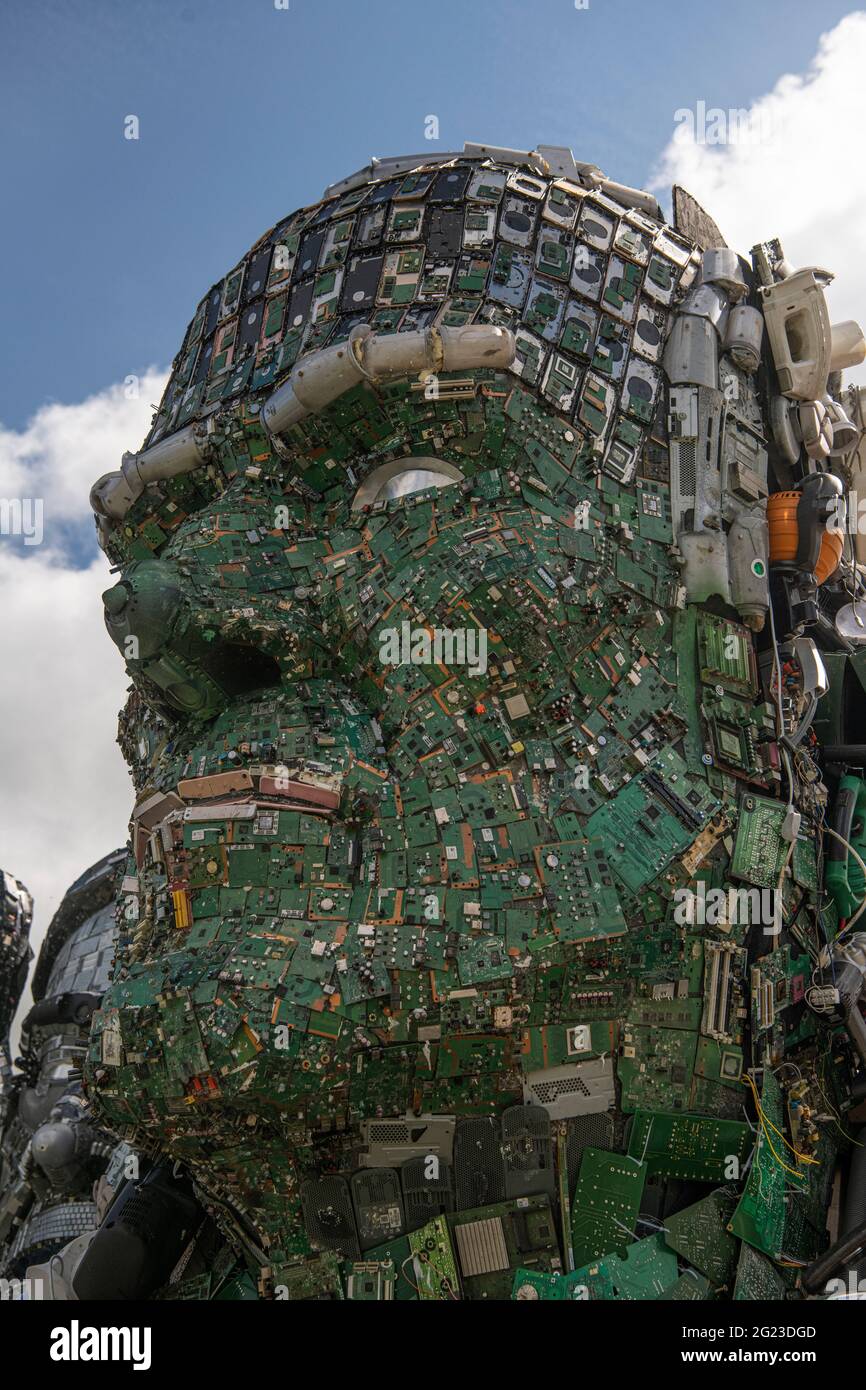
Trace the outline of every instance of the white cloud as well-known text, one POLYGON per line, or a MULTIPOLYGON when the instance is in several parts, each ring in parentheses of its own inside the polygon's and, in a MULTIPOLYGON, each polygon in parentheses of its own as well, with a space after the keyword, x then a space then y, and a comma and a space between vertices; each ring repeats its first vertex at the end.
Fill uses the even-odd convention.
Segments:
POLYGON ((25 883, 36 899, 37 929, 33 936, 39 941, 65 890, 89 865, 123 841, 132 798, 128 775, 115 740, 117 715, 129 683, 119 656, 102 626, 100 593, 112 583, 105 560, 98 559, 87 570, 72 570, 40 553, 32 558, 0 551, 0 603, 4 611, 2 623, 3 662, 0 666, 0 764, 3 792, 0 808, 0 839, 3 867, 25 883))
POLYGON ((124 451, 139 448, 151 422, 152 408, 160 399, 167 375, 151 367, 143 376, 108 388, 77 404, 45 404, 20 432, 0 426, 0 497, 43 497, 45 504, 45 533, 48 546, 63 547, 63 525, 90 522, 89 489, 100 475, 118 468, 124 451))
POLYGON ((746 256, 754 243, 779 236, 788 259, 796 266, 817 265, 834 272, 837 278, 827 293, 833 321, 853 318, 866 328, 866 258, 863 253, 863 229, 866 224, 866 180, 857 142, 862 124, 863 73, 866 68, 866 13, 858 10, 819 38, 816 53, 807 73, 781 75, 772 91, 758 98, 751 107, 752 126, 760 138, 722 145, 700 142, 685 123, 679 123, 650 181, 655 192, 667 191, 672 183, 682 184, 711 214, 730 245, 746 256))
POLYGON ((123 386, 112 387, 77 405, 46 405, 21 432, 0 428, 0 498, 27 496, 44 498, 45 530, 42 546, 25 548, 7 535, 0 538, 0 865, 26 884, 36 900, 32 940, 36 951, 67 887, 91 864, 125 841, 133 791, 116 742, 117 714, 124 701, 128 682, 121 660, 103 627, 100 593, 114 582, 101 552, 83 569, 69 552, 70 526, 86 537, 89 486, 101 474, 118 466, 123 450, 140 446, 164 383, 164 374, 151 371, 142 380, 140 397, 127 400, 123 386))

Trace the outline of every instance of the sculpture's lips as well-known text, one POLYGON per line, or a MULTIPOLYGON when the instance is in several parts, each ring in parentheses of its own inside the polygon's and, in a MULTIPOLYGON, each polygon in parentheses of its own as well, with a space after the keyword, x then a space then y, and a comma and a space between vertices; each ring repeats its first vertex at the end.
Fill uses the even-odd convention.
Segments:
POLYGON ((256 770, 238 769, 223 773, 181 780, 176 791, 146 793, 135 805, 130 825, 138 868, 143 867, 146 847, 152 836, 161 835, 165 850, 173 844, 172 828, 194 823, 252 820, 263 810, 295 810, 307 813, 330 816, 338 810, 340 801, 339 779, 335 776, 309 772, 302 768, 260 767, 256 770))
MULTIPOLYGON (((302 776, 294 778, 287 770, 255 775, 246 769, 183 780, 178 783, 178 794, 184 801, 205 802, 214 806, 222 796, 239 792, 243 793, 257 791, 261 794, 282 797, 299 801, 305 809, 311 807, 331 811, 336 810, 339 804, 339 791, 326 784, 325 779, 308 780, 302 776)), ((189 815, 186 819, 197 819, 197 815, 189 815)))

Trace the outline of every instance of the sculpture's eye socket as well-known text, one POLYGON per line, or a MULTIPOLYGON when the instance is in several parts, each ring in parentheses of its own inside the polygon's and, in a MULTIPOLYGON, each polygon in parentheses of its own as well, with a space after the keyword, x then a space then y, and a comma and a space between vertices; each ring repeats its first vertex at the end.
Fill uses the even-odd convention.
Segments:
POLYGON ((360 486, 352 503, 352 510, 358 510, 378 502, 389 501, 434 487, 443 488, 463 480, 463 475, 457 467, 445 461, 432 457, 414 456, 410 459, 393 461, 376 468, 360 486))

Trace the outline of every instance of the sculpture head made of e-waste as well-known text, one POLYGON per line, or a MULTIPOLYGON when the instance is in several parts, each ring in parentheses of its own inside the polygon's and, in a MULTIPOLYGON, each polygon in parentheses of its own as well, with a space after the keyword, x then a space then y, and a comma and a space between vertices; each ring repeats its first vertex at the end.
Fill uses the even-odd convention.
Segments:
POLYGON ((102 1118, 136 1145, 178 1161, 268 1297, 476 1298, 606 1296, 633 1283, 642 1296, 781 1296, 824 1243, 830 1181, 846 1141, 819 1096, 843 1114, 856 1064, 844 1023, 806 1008, 809 975, 841 915, 821 897, 819 827, 830 813, 813 721, 828 680, 818 647, 849 657, 833 617, 861 583, 839 530, 825 525, 841 490, 833 458, 857 448, 859 401, 844 401, 838 371, 864 352, 857 326, 830 327, 820 271, 792 271, 773 241, 741 259, 687 194, 675 189, 673 226, 650 195, 618 185, 557 147, 527 153, 469 144, 462 153, 378 161, 273 228, 199 304, 144 447, 92 491, 102 545, 121 574, 105 595, 106 623, 134 681, 119 737, 137 788, 117 968, 92 1032, 87 1091, 102 1118), (777 1165, 754 1114, 791 1134, 793 1177, 777 1165), (717 1223, 711 1262, 689 1235, 717 1223), (768 528, 768 492, 790 499, 768 528))

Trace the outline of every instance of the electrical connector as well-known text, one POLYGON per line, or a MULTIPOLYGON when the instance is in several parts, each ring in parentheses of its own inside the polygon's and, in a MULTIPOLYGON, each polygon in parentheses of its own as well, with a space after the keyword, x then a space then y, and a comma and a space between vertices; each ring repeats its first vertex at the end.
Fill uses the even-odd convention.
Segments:
POLYGON ((840 997, 839 990, 832 986, 816 986, 810 991, 809 1004, 817 1012, 826 1012, 839 1003, 840 997))

